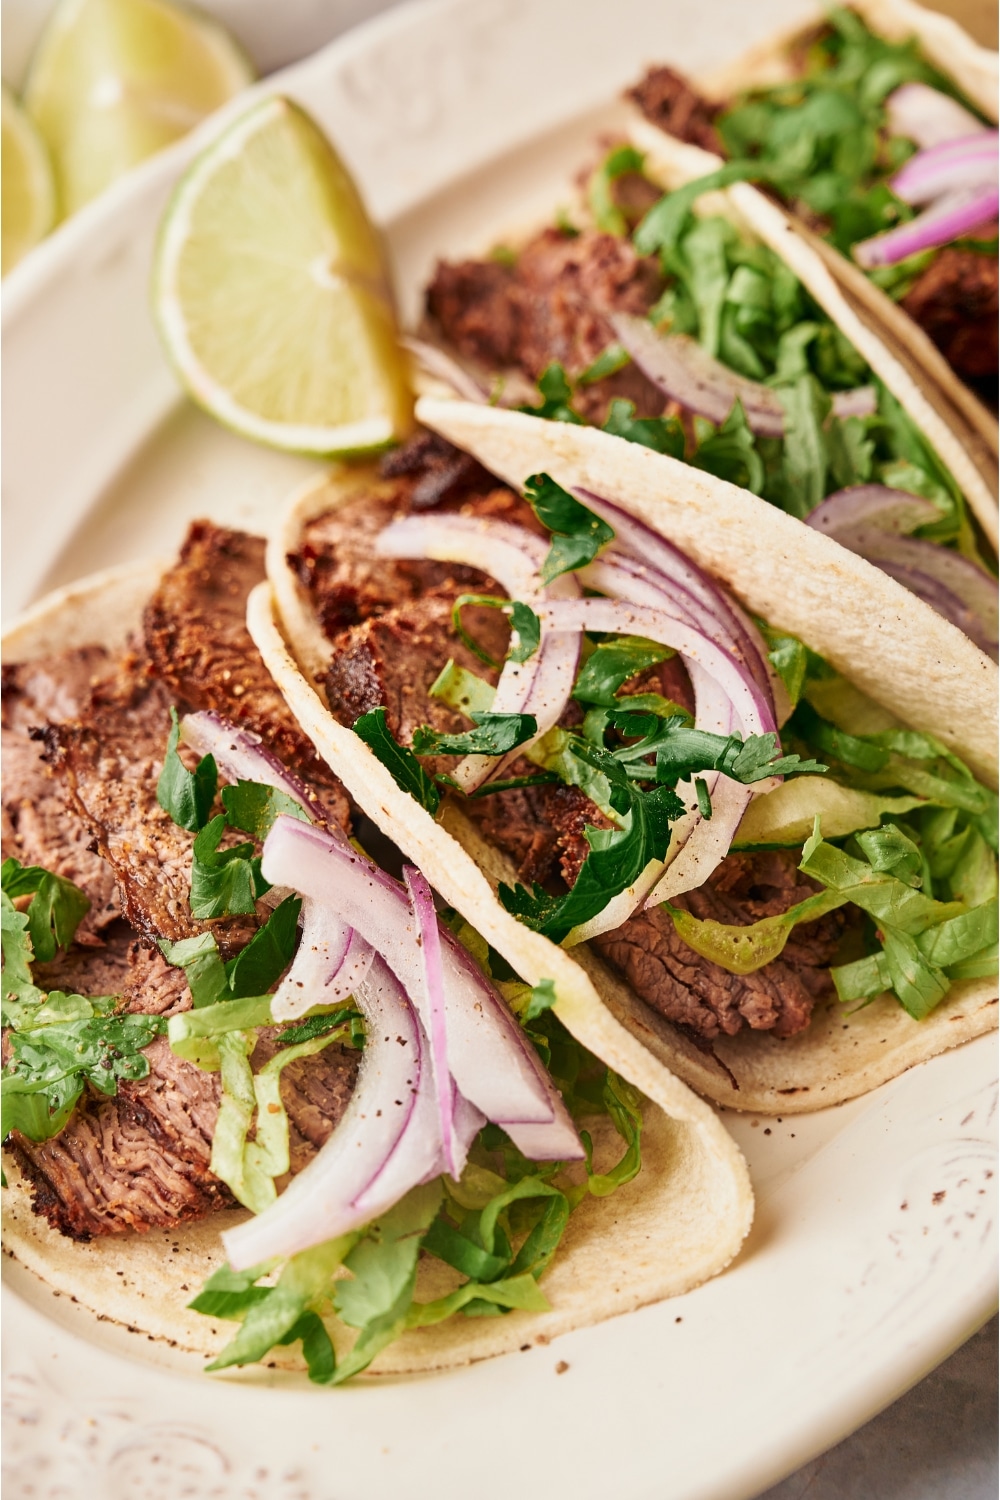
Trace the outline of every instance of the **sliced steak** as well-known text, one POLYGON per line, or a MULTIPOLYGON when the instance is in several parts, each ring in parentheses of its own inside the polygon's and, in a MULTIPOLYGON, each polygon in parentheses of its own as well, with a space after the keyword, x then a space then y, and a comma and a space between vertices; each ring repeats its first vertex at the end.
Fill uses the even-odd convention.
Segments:
MULTIPOLYGON (((118 1094, 110 1099, 88 1091, 62 1133, 47 1142, 33 1143, 15 1131, 9 1142, 32 1184, 34 1209, 61 1232, 75 1239, 174 1226, 233 1203, 227 1188, 210 1173, 211 1150, 221 1091, 220 1077, 174 1055, 165 1036, 159 1036, 145 1049, 151 1071, 145 1079, 120 1082, 118 1094)), ((127 1011, 163 1016, 190 1008, 191 1000, 183 972, 166 964, 159 953, 141 946, 120 923, 106 949, 71 953, 36 971, 40 984, 73 988, 82 994, 120 993, 127 1011)), ((292 1172, 302 1170, 329 1136, 345 1110, 356 1080, 359 1052, 333 1044, 317 1056, 292 1062, 282 1073, 281 1094, 289 1115, 292 1172)), ((276 1053, 278 1028, 262 1029, 252 1062, 256 1069, 276 1053)))
MULTIPOLYGON (((51 963, 33 965, 33 975, 36 985, 45 991, 59 990, 91 998, 112 995, 124 995, 135 973, 133 951, 137 946, 133 932, 119 919, 104 932, 100 945, 82 945, 75 943, 68 951, 58 954, 51 963)), ((183 971, 172 970, 180 975, 183 982, 183 971)))
MULTIPOLYGON (((629 240, 589 229, 573 236, 557 229, 546 229, 525 246, 512 267, 495 261, 440 262, 427 293, 427 312, 439 332, 461 355, 495 369, 514 366, 534 381, 551 362, 559 362, 573 379, 583 373, 616 338, 607 319, 610 312, 647 313, 663 289, 663 277, 656 258, 640 258, 629 240)), ((639 416, 659 416, 666 406, 662 393, 632 364, 578 392, 577 405, 588 420, 603 421, 611 398, 620 397, 634 401, 639 416)))
POLYGON ((110 669, 110 660, 101 647, 88 647, 24 663, 3 666, 2 731, 3 780, 2 801, 2 858, 15 857, 24 865, 38 865, 79 885, 91 900, 91 908, 79 926, 79 937, 85 941, 100 933, 117 918, 120 910, 113 872, 94 850, 91 833, 67 805, 65 791, 42 757, 42 746, 31 732, 50 722, 63 723, 77 715, 99 678, 110 669))
POLYGON ((709 101, 697 91, 685 77, 666 66, 654 66, 626 95, 653 125, 683 141, 719 155, 723 154, 723 147, 714 122, 721 107, 709 101))
POLYGON ((96 686, 89 705, 75 724, 52 726, 46 733, 47 755, 64 779, 69 801, 115 874, 124 915, 135 931, 152 940, 161 937, 174 941, 211 929, 226 955, 243 946, 256 928, 255 918, 232 917, 207 924, 191 916, 189 897, 193 835, 177 826, 155 798, 169 730, 171 696, 165 686, 152 678, 145 660, 126 654, 113 676, 96 686))
MULTIPOLYGON (((662 1015, 708 1039, 737 1033, 746 1026, 785 1038, 808 1027, 815 1001, 832 988, 827 970, 849 919, 840 910, 795 928, 782 956, 754 973, 738 976, 696 954, 678 935, 669 912, 659 907, 634 914, 618 929, 594 939, 594 946, 622 971, 638 995, 662 1015)), ((798 873, 794 854, 776 851, 758 854, 730 854, 702 888, 674 898, 673 904, 699 917, 742 926, 785 911, 818 889, 798 873)))
MULTIPOLYGON (((920 275, 903 300, 902 306, 926 332, 958 374, 969 380, 996 379, 998 371, 998 284, 1000 273, 996 257, 973 249, 951 246, 938 251, 929 267, 920 275)), ((996 400, 995 385, 991 397, 996 400)))
POLYGON ((383 461, 384 480, 367 487, 348 503, 316 518, 305 527, 301 547, 288 560, 308 593, 327 636, 335 640, 343 630, 436 590, 479 592, 498 589, 480 570, 450 563, 382 559, 375 553, 375 537, 394 519, 429 507, 429 495, 442 489, 434 503, 440 511, 486 516, 528 527, 537 534, 541 530, 528 504, 477 466, 450 485, 441 486, 442 470, 449 464, 448 454, 457 455, 453 467, 459 470, 458 451, 440 441, 430 445, 422 434, 383 461))
MULTIPOLYGON (((457 591, 441 589, 353 627, 335 641, 335 655, 324 680, 331 710, 342 723, 352 726, 359 715, 379 706, 385 707, 387 724, 395 739, 410 745, 415 728, 424 723, 444 733, 461 733, 469 729, 468 719, 429 694, 430 687, 448 659, 496 684, 498 674, 481 662, 455 634, 452 624, 452 610, 457 591)), ((473 606, 463 612, 464 627, 494 660, 502 660, 508 646, 509 628, 501 611, 473 606)), ((423 762, 432 775, 454 768, 454 757, 427 757, 423 762)))
POLYGON ((214 710, 257 734, 284 763, 307 777, 327 804, 332 819, 346 827, 350 816, 346 796, 289 710, 254 645, 245 622, 248 594, 265 576, 264 562, 265 542, 260 538, 198 520, 191 525, 177 563, 165 574, 144 615, 144 636, 153 674, 166 684, 181 709, 214 710))

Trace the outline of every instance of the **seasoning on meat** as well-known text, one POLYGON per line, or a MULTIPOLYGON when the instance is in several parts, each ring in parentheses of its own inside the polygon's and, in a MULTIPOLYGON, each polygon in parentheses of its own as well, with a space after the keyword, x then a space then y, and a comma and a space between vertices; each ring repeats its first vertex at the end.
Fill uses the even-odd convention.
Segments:
POLYGON ((627 91, 627 95, 652 124, 681 140, 719 155, 723 153, 722 143, 713 122, 721 107, 707 100, 682 76, 667 66, 657 66, 650 69, 636 86, 627 91))
MULTIPOLYGON (((952 246, 940 250, 903 299, 902 306, 926 332, 953 368, 967 380, 995 379, 998 371, 998 283, 1000 271, 996 257, 976 250, 952 246)), ((996 400, 995 385, 991 399, 996 400)))
MULTIPOLYGON (((572 379, 581 375, 616 338, 607 319, 611 311, 645 315, 663 290, 663 277, 656 258, 640 258, 629 240, 590 229, 573 235, 548 227, 526 245, 512 267, 493 261, 440 262, 427 293, 427 311, 446 341, 462 355, 498 370, 512 365, 534 381, 552 361, 560 363, 572 379)), ((618 397, 634 401, 639 416, 660 416, 665 406, 663 394, 632 363, 613 375, 580 389, 575 405, 588 420, 603 422, 611 399, 618 397)))

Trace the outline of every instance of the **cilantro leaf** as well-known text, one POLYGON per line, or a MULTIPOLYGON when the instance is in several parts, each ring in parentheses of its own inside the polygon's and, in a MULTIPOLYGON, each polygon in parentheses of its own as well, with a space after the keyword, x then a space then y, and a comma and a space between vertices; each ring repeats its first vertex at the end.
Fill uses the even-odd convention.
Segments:
POLYGON ((447 754, 452 755, 481 754, 499 756, 512 750, 532 737, 537 732, 537 721, 532 714, 483 713, 472 711, 469 716, 476 726, 473 730, 453 735, 438 732, 429 725, 421 725, 414 730, 412 742, 415 755, 447 754))
POLYGON ((546 474, 537 474, 526 479, 524 489, 525 495, 539 519, 554 535, 550 550, 541 570, 541 579, 546 584, 566 571, 573 571, 592 561, 601 547, 613 540, 615 533, 611 527, 589 510, 546 474))
POLYGON ((696 418, 695 427, 700 436, 699 445, 689 461, 694 466, 757 494, 763 493, 765 474, 764 466, 757 447, 757 441, 747 422, 741 402, 737 399, 725 421, 715 429, 705 420, 696 418))
POLYGON ((593 172, 588 188, 589 205, 597 228, 603 232, 619 236, 627 235, 629 225, 624 214, 615 201, 613 185, 617 179, 627 174, 641 172, 644 165, 644 155, 631 145, 622 145, 613 149, 593 172))
POLYGON ((298 800, 277 788, 250 781, 238 780, 235 784, 223 786, 220 796, 228 825, 246 833, 261 844, 266 838, 277 816, 287 815, 308 823, 309 817, 298 800))
POLYGON ((640 637, 617 636, 598 644, 590 654, 578 675, 572 695, 577 701, 604 707, 618 706, 620 702, 616 695, 625 682, 649 668, 671 657, 674 653, 668 648, 640 637))
POLYGON ((226 829, 226 816, 219 813, 196 836, 193 847, 190 904, 193 916, 200 919, 212 919, 225 916, 254 913, 256 900, 270 888, 260 873, 260 858, 254 856, 254 844, 249 841, 221 851, 218 847, 226 829))
POLYGON ((513 601, 509 608, 512 630, 512 643, 508 653, 508 660, 518 663, 524 663, 534 655, 540 643, 541 631, 541 623, 537 614, 527 605, 519 601, 513 601))
POLYGON ((195 833, 205 826, 216 794, 218 775, 216 762, 211 754, 202 757, 194 772, 189 772, 181 761, 177 748, 180 736, 180 729, 176 708, 171 707, 170 713, 172 724, 163 765, 157 784, 157 801, 177 825, 195 833))
POLYGON ((684 431, 676 417, 639 418, 635 417, 635 403, 623 398, 614 398, 610 403, 603 429, 607 433, 649 448, 658 453, 667 455, 679 460, 684 459, 685 443, 684 431))
POLYGON ((90 909, 91 902, 84 892, 72 882, 39 866, 22 866, 16 858, 7 858, 0 869, 0 886, 11 901, 30 894, 33 898, 28 908, 27 927, 35 962, 51 962, 59 948, 68 948, 73 942, 78 924, 90 909))
POLYGON ((138 1079, 149 1075, 149 1062, 142 1051, 164 1027, 160 1017, 130 1014, 118 1017, 101 1015, 24 1030, 12 1030, 7 1034, 12 1057, 0 1080, 3 1116, 0 1132, 5 1140, 11 1129, 18 1129, 34 1141, 49 1139, 63 1127, 87 1082, 106 1096, 116 1094, 119 1079, 138 1079))
POLYGON ((543 399, 538 407, 527 405, 517 408, 520 412, 548 420, 561 421, 576 425, 584 425, 584 420, 572 407, 572 388, 563 366, 556 361, 548 365, 536 383, 543 399))
POLYGON ((297 926, 302 900, 293 894, 285 898, 272 913, 267 922, 258 929, 249 942, 225 967, 228 994, 235 998, 264 994, 271 989, 291 962, 296 944, 297 926))
POLYGON ((413 751, 399 744, 388 729, 385 708, 376 708, 360 716, 353 725, 353 730, 369 747, 378 759, 390 772, 399 787, 415 798, 433 817, 440 807, 441 793, 430 776, 424 770, 413 751))
POLYGON ((595 359, 576 379, 577 387, 587 387, 613 375, 631 363, 631 356, 622 344, 612 342, 595 359))

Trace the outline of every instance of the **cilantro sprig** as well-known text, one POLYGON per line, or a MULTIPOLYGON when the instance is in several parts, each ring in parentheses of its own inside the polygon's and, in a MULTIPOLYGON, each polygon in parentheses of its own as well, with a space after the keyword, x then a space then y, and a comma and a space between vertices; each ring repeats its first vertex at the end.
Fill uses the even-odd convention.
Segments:
POLYGON ((614 539, 614 529, 577 500, 545 473, 530 476, 525 482, 524 492, 537 517, 553 534, 553 541, 541 570, 542 583, 550 582, 563 573, 579 569, 594 559, 601 548, 614 539))

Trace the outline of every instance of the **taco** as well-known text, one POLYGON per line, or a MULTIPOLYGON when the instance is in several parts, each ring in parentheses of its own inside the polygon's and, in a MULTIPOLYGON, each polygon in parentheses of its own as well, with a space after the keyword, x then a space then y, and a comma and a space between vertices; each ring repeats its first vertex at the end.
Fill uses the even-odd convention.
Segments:
POLYGON ((296 496, 268 548, 268 570, 297 673, 250 621, 257 644, 299 721, 354 796, 457 907, 485 871, 499 897, 486 936, 496 946, 519 925, 568 947, 614 1012, 689 1084, 726 1107, 783 1115, 845 1100, 996 1024, 996 666, 970 639, 877 568, 753 495, 648 447, 588 427, 470 403, 422 399, 417 415, 428 431, 369 471, 337 472, 296 496), (687 757, 710 755, 713 771, 699 772, 687 757), (368 766, 356 754, 359 736, 371 749, 368 766))
MULTIPOLYGON (((493 898, 478 871, 462 893, 461 909, 435 911, 432 888, 413 866, 398 881, 364 853, 360 840, 396 857, 290 713, 246 631, 247 597, 279 676, 290 670, 268 615, 262 540, 204 522, 193 525, 177 562, 134 565, 85 580, 42 601, 6 637, 4 649, 4 1245, 29 1293, 43 1288, 151 1342, 159 1358, 211 1357, 215 1370, 262 1360, 334 1383, 370 1367, 375 1373, 443 1368, 519 1347, 687 1289, 721 1270, 737 1252, 753 1215, 745 1163, 719 1120, 603 1007, 584 969, 539 936, 495 921, 493 898)), ((365 800, 402 797, 377 763, 365 800)), ((369 751, 352 736, 353 758, 367 771, 369 751)))
POLYGON ((939 511, 886 529, 921 532, 982 560, 997 546, 996 423, 966 391, 958 400, 848 292, 778 204, 741 178, 750 170, 672 137, 632 113, 622 115, 598 161, 565 189, 546 228, 493 246, 479 258, 440 262, 427 288, 424 367, 448 383, 447 355, 453 358, 450 383, 464 397, 482 396, 557 420, 585 420, 677 456, 753 490, 791 514, 805 519, 824 500, 847 491, 824 521, 847 545, 860 546, 854 509, 860 485, 920 495, 939 511), (969 528, 966 506, 985 537, 985 547, 969 528))
POLYGON ((761 187, 792 207, 797 227, 842 285, 844 294, 904 361, 911 356, 933 382, 962 428, 966 423, 996 450, 998 268, 997 263, 997 56, 974 44, 955 22, 901 0, 861 0, 849 8, 834 8, 699 79, 696 88, 668 68, 653 68, 630 95, 647 120, 674 136, 745 167, 761 187))

